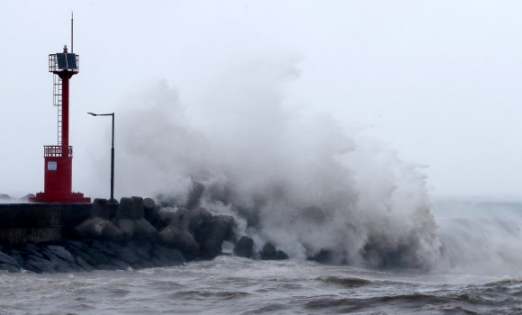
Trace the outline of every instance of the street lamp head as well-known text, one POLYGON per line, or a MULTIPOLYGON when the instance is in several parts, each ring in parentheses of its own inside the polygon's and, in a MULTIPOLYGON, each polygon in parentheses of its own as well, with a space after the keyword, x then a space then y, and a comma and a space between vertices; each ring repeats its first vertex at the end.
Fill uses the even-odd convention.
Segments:
POLYGON ((93 116, 113 116, 114 118, 114 113, 108 113, 100 114, 89 112, 87 113, 93 116))

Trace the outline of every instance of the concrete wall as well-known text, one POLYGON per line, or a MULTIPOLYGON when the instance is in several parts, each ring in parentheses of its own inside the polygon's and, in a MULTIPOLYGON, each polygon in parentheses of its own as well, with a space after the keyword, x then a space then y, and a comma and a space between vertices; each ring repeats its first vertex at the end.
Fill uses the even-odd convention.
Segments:
POLYGON ((55 203, 22 203, 20 204, 0 204, 0 243, 5 244, 17 244, 31 242, 35 243, 61 239, 69 237, 73 228, 80 223, 89 217, 90 203, 67 204, 55 203))

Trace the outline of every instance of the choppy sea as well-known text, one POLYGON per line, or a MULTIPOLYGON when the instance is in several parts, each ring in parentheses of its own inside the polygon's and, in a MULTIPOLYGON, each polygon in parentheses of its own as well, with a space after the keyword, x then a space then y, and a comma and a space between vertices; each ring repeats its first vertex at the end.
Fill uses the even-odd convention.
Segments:
POLYGON ((444 247, 443 256, 430 271, 402 270, 375 270, 342 265, 324 265, 314 262, 296 259, 284 261, 259 261, 224 255, 211 261, 193 262, 177 267, 114 271, 100 271, 60 274, 0 273, 0 314, 522 314, 522 203, 517 201, 447 198, 434 201, 433 212, 439 226, 440 237, 444 247))

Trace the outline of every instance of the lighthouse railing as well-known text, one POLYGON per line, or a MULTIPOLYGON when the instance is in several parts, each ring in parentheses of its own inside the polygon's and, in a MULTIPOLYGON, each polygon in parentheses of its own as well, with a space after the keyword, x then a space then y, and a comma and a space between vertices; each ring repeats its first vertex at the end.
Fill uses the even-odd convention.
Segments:
MULTIPOLYGON (((49 145, 48 146, 44 146, 44 157, 61 157, 62 155, 62 150, 63 146, 49 145)), ((68 157, 72 157, 73 155, 73 151, 72 146, 69 146, 68 149, 67 155, 68 157)))

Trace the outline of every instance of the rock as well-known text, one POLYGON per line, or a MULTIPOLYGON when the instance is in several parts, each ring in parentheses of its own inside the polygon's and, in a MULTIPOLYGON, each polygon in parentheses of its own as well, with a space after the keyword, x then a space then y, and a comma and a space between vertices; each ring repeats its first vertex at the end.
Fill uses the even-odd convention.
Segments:
POLYGON ((102 238, 114 241, 120 241, 124 239, 128 240, 134 237, 143 239, 158 240, 158 233, 157 229, 144 219, 144 201, 142 197, 134 197, 130 198, 122 197, 117 210, 116 217, 113 221, 114 224, 101 218, 94 218, 83 223, 77 227, 78 233, 84 236, 89 236, 97 238, 102 238))
POLYGON ((173 225, 182 230, 189 231, 190 227, 191 215, 190 211, 186 208, 180 207, 178 210, 171 215, 169 225, 173 225))
POLYGON ((61 246, 53 245, 49 245, 45 247, 47 250, 55 255, 61 259, 72 264, 77 262, 70 252, 63 247, 61 246))
POLYGON ((172 225, 168 226, 159 233, 161 239, 164 243, 169 245, 184 252, 184 253, 193 255, 199 250, 199 246, 192 236, 188 231, 182 230, 175 226, 172 225))
POLYGON ((22 256, 22 255, 21 251, 17 250, 11 250, 7 252, 7 250, 5 253, 15 260, 18 264, 19 266, 23 266, 25 262, 25 260, 22 256))
POLYGON ((40 251, 45 255, 46 259, 52 264, 54 270, 59 272, 63 272, 76 270, 80 270, 80 266, 76 265, 76 261, 69 252, 62 247, 54 245, 48 246, 43 246, 40 251))
POLYGON ((24 269, 35 272, 40 273, 56 273, 55 266, 55 265, 48 260, 39 257, 31 256, 26 260, 24 267, 24 269))
POLYGON ((277 250, 273 258, 273 260, 285 260, 289 259, 289 257, 286 253, 281 250, 277 250))
POLYGON ((136 220, 135 219, 134 232, 134 237, 147 239, 151 241, 156 241, 158 238, 158 232, 155 227, 151 225, 148 221, 143 218, 140 219, 136 220))
POLYGON ((335 260, 334 259, 335 256, 333 251, 328 249, 321 249, 320 251, 313 256, 307 258, 310 260, 316 261, 317 262, 327 264, 327 263, 331 263, 335 260))
POLYGON ((117 227, 113 223, 107 219, 102 218, 98 217, 94 217, 85 221, 76 227, 75 226, 75 230, 81 237, 88 238, 99 238, 116 241, 121 241, 124 236, 122 231, 117 227))
POLYGON ((116 217, 119 206, 119 202, 115 199, 109 199, 107 203, 107 207, 108 217, 111 221, 113 219, 116 217))
POLYGON ((10 272, 14 272, 18 271, 22 268, 21 267, 17 261, 13 258, 2 252, 0 252, 0 270, 6 270, 10 272))
POLYGON ((144 218, 159 231, 166 227, 169 224, 166 219, 163 215, 164 210, 160 207, 162 206, 156 204, 152 210, 147 210, 147 208, 145 208, 145 214, 144 218))
POLYGON ((175 249, 164 246, 159 245, 154 247, 151 254, 158 262, 160 266, 165 266, 169 265, 174 266, 183 265, 185 262, 185 258, 175 249))
POLYGON ((236 244, 233 250, 234 255, 242 257, 249 258, 252 256, 254 242, 253 242, 252 238, 251 238, 247 236, 242 236, 236 244))
POLYGON ((156 205, 153 199, 149 198, 145 198, 144 200, 143 198, 144 212, 144 218, 152 224, 155 221, 158 214, 157 210, 161 209, 159 208, 161 207, 156 208, 156 205))
POLYGON ((76 257, 78 265, 86 271, 93 271, 94 269, 94 268, 85 262, 85 260, 80 257, 76 257))
POLYGON ((16 266, 20 267, 19 266, 18 262, 13 258, 2 252, 0 252, 0 263, 16 266))
POLYGON ((116 215, 116 219, 134 219, 134 215, 135 209, 134 211, 135 204, 134 206, 134 201, 132 198, 122 197, 120 201, 116 215))
POLYGON ((266 242, 262 249, 262 250, 260 253, 261 259, 265 260, 269 260, 273 258, 275 256, 276 252, 276 247, 270 242, 266 242))
POLYGON ((109 219, 109 214, 107 208, 107 199, 95 198, 92 204, 90 214, 91 218, 98 217, 106 219, 109 219))
POLYGON ((17 272, 21 271, 19 270, 21 269, 14 266, 13 265, 0 263, 0 270, 5 270, 11 273, 17 272))
POLYGON ((128 218, 118 218, 120 219, 116 219, 116 226, 120 229, 123 234, 124 239, 129 239, 133 237, 135 232, 135 221, 128 218))
POLYGON ((211 213, 205 209, 203 208, 194 208, 189 211, 189 223, 188 227, 189 231, 192 235, 196 237, 196 234, 201 234, 201 229, 205 229, 204 225, 208 223, 213 217, 211 213))
POLYGON ((25 248, 24 248, 26 253, 33 256, 40 258, 44 258, 43 254, 40 252, 38 247, 34 244, 26 244, 25 248))
POLYGON ((144 218, 144 201, 142 197, 133 196, 131 197, 134 201, 134 207, 132 213, 131 211, 132 216, 131 218, 135 220, 141 219, 144 218))
POLYGON ((261 252, 260 253, 261 259, 266 260, 285 260, 289 258, 289 256, 284 252, 280 250, 276 250, 276 247, 270 242, 266 242, 261 252))
POLYGON ((78 241, 67 240, 54 244, 45 243, 33 244, 22 244, 15 248, 1 248, 0 255, 0 270, 6 270, 10 272, 16 272, 24 269, 31 272, 42 273, 69 272, 99 269, 104 270, 125 270, 129 268, 144 268, 179 265, 185 263, 185 258, 176 250, 157 243, 137 240, 132 240, 125 244, 109 241, 90 240, 78 241))
MULTIPOLYGON (((223 240, 224 241, 231 238, 233 234, 233 229, 236 224, 232 216, 213 216, 207 211, 208 215, 205 214, 199 218, 203 220, 195 230, 195 238, 200 247, 200 257, 207 259, 212 259, 221 253, 223 240)), ((191 224, 193 223, 191 219, 191 224)))

